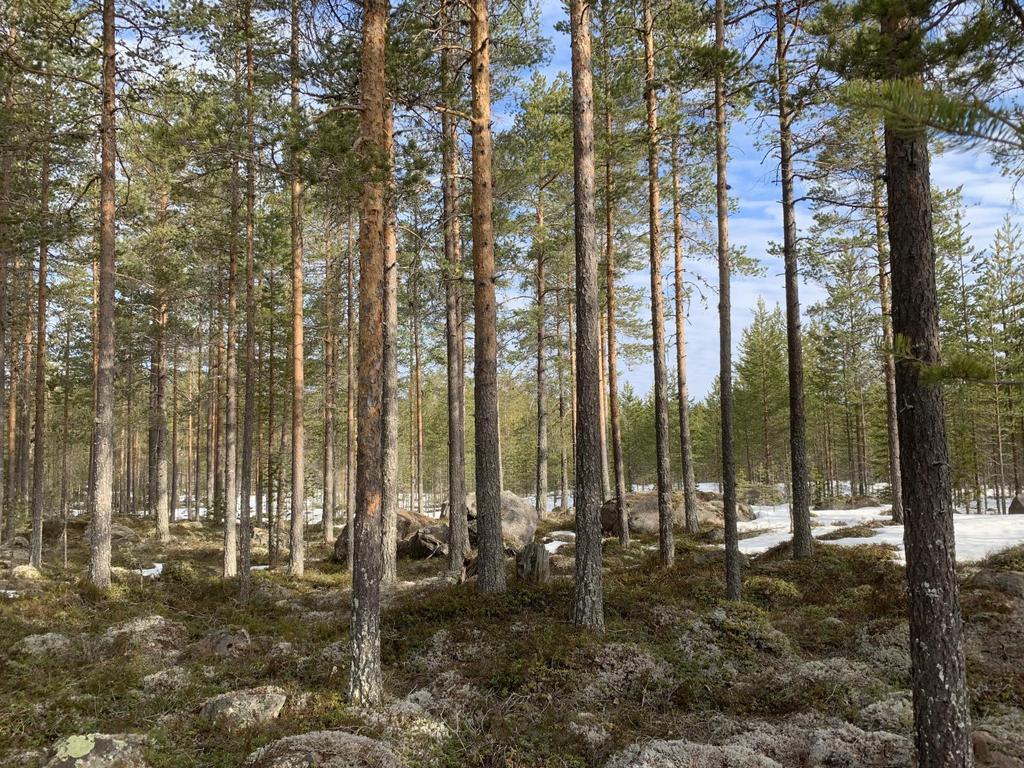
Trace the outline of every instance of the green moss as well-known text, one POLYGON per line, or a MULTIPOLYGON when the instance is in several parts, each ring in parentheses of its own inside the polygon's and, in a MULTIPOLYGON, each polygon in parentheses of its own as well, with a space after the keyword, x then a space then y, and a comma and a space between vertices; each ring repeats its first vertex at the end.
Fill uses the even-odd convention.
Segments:
POLYGON ((792 582, 779 578, 755 575, 749 578, 744 585, 744 592, 747 599, 756 604, 764 607, 771 608, 795 604, 803 598, 799 589, 792 582))

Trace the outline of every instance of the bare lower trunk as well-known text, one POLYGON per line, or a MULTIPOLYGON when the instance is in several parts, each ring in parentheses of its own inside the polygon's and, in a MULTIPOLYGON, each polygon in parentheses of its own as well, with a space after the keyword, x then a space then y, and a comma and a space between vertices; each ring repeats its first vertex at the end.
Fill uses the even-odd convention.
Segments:
MULTIPOLYGON (((359 427, 356 488, 355 545, 353 553, 352 628, 352 662, 349 680, 349 699, 356 706, 377 706, 384 697, 380 651, 380 587, 382 575, 382 513, 384 446, 382 426, 385 369, 381 351, 385 342, 385 320, 384 301, 388 250, 386 184, 381 176, 392 172, 385 159, 385 168, 380 168, 363 184, 359 236, 360 265, 359 362, 358 381, 359 427)), ((384 0, 365 0, 362 57, 360 134, 362 149, 368 159, 379 164, 382 157, 389 159, 385 67, 388 3, 384 0)))
POLYGON ((47 343, 46 315, 47 309, 47 267, 49 243, 49 207, 50 185, 49 146, 48 141, 42 149, 40 197, 40 232, 37 290, 37 308, 34 446, 32 482, 32 516, 30 564, 38 569, 42 566, 43 511, 45 499, 44 481, 45 453, 46 371, 47 343))
MULTIPOLYGON (((303 296, 303 240, 302 225, 303 207, 300 162, 297 148, 292 148, 290 174, 291 219, 292 337, 291 355, 292 367, 292 453, 291 482, 292 488, 289 572, 296 577, 304 576, 305 479, 304 446, 304 389, 303 296)), ((290 64, 291 114, 293 132, 293 140, 297 142, 298 124, 300 108, 299 27, 300 0, 291 0, 291 41, 290 64)))
MULTIPOLYGON (((736 499, 736 474, 733 441, 733 405, 730 283, 731 279, 731 257, 728 235, 728 209, 727 154, 728 129, 726 118, 724 63, 720 63, 715 72, 716 194, 718 240, 717 254, 719 271, 720 365, 721 440, 727 595, 730 600, 739 600, 741 595, 741 569, 738 539, 736 499)), ((725 51, 725 0, 716 0, 715 13, 715 32, 716 50, 722 55, 725 51)))
POLYGON ((96 480, 94 491, 92 528, 90 548, 90 579, 95 586, 105 590, 110 584, 111 535, 110 531, 113 477, 113 453, 114 357, 115 245, 116 189, 115 164, 116 159, 115 16, 114 0, 103 0, 100 208, 100 259, 98 330, 98 360, 96 382, 96 408, 94 434, 96 480))
POLYGON ((654 19, 651 0, 644 0, 644 43, 646 68, 647 138, 648 146, 649 242, 654 371, 655 427, 659 521, 659 551, 662 566, 668 568, 674 564, 673 512, 670 467, 667 379, 665 359, 664 316, 664 301, 661 270, 660 184, 659 177, 658 145, 659 141, 654 46, 654 19))
POLYGON ((478 587, 483 591, 500 592, 505 590, 505 562, 500 519, 500 497, 501 493, 497 377, 497 329, 492 211, 493 205, 490 70, 490 43, 488 27, 488 0, 472 0, 470 11, 472 106, 472 230, 474 267, 475 353, 474 370, 476 465, 476 496, 478 517, 479 561, 478 587))
MULTIPOLYGON (((442 115, 443 228, 445 265, 448 426, 449 532, 449 572, 461 575, 465 556, 469 550, 467 517, 465 507, 466 488, 465 473, 465 390, 464 319, 462 289, 463 274, 459 212, 458 177, 458 138, 455 118, 446 110, 442 115)), ((442 17, 445 28, 441 66, 442 88, 444 100, 453 100, 454 78, 453 54, 449 47, 451 40, 450 26, 457 19, 457 11, 449 0, 445 0, 442 17)))
MULTIPOLYGON (((955 555, 951 488, 941 388, 922 380, 922 367, 940 364, 939 313, 936 286, 927 136, 924 129, 898 129, 887 122, 885 128, 886 178, 888 197, 888 226, 892 271, 893 327, 896 337, 906 344, 906 356, 898 358, 896 370, 903 493, 908 586, 910 601, 910 642, 917 757, 921 768, 967 768, 974 764, 955 555)), ((887 17, 882 22, 883 34, 896 50, 918 32, 917 19, 887 17)))
POLYGON ((354 265, 353 226, 351 211, 349 211, 347 234, 347 276, 346 321, 347 325, 346 354, 347 398, 346 463, 346 520, 348 544, 348 564, 351 569, 354 547, 354 518, 356 503, 356 490, 355 477, 357 458, 357 431, 355 405, 356 389, 355 349, 356 321, 354 286, 355 272, 354 265))
POLYGON ((236 471, 237 449, 237 297, 238 245, 236 236, 240 204, 238 167, 237 161, 233 166, 231 178, 231 238, 229 246, 229 265, 228 272, 225 362, 226 370, 225 386, 226 396, 225 400, 224 515, 223 577, 228 578, 236 576, 238 571, 237 556, 237 476, 236 471))
POLYGON ((536 249, 537 247, 537 262, 535 278, 535 303, 537 314, 536 347, 536 388, 537 440, 535 486, 535 507, 538 514, 542 516, 547 515, 548 473, 548 437, 547 420, 545 338, 545 280, 544 223, 543 188, 538 188, 536 249))
MULTIPOLYGON (((398 346, 398 289, 397 226, 394 198, 393 177, 389 177, 386 198, 385 239, 384 334, 383 355, 384 359, 383 406, 384 454, 382 516, 382 583, 391 584, 397 580, 398 444, 398 379, 397 368, 398 346)), ((394 162, 394 149, 392 108, 390 102, 386 107, 386 135, 387 167, 392 169, 394 162)))
POLYGON ((577 315, 577 387, 578 407, 582 418, 578 426, 575 505, 576 521, 575 594, 573 612, 574 623, 599 632, 604 628, 601 558, 601 508, 603 501, 601 467, 602 438, 600 420, 600 308, 595 213, 594 114, 591 60, 591 13, 587 0, 573 0, 570 7, 573 99, 575 244, 577 315))
MULTIPOLYGON (((245 0, 244 10, 246 91, 247 101, 244 111, 247 135, 245 217, 245 380, 240 489, 241 504, 240 515, 240 600, 244 603, 249 600, 251 585, 251 565, 252 531, 250 515, 250 501, 253 466, 254 431, 256 418, 256 378, 260 369, 256 359, 256 330, 255 326, 256 304, 255 263, 255 206, 256 160, 255 129, 252 107, 254 92, 255 66, 252 33, 252 5, 250 0, 245 0)), ((261 489, 257 481, 257 522, 261 517, 259 499, 261 489)), ((257 456, 257 477, 259 473, 259 460, 257 456)))
POLYGON ((696 491, 692 444, 689 421, 689 402, 687 380, 687 355, 685 322, 686 318, 684 273, 682 249, 682 216, 679 184, 678 161, 678 137, 672 136, 671 159, 673 202, 674 285, 676 342, 677 384, 679 404, 680 452, 683 477, 685 522, 687 532, 697 533, 699 529, 697 514, 696 491))
MULTIPOLYGON (((791 484, 791 515, 793 527, 793 558, 805 558, 811 555, 813 543, 810 520, 809 476, 806 442, 806 423, 803 380, 804 374, 799 293, 799 276, 797 248, 796 208, 794 198, 794 176, 791 139, 793 115, 789 91, 788 66, 788 33, 782 0, 775 0, 776 28, 776 73, 779 107, 779 138, 781 169, 784 241, 788 368, 791 484)), ((764 439, 768 440, 767 424, 764 439)))

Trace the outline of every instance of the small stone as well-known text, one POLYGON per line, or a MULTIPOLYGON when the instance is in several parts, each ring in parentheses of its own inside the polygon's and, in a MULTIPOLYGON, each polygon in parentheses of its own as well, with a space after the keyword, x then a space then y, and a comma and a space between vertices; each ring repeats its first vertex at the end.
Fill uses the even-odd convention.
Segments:
POLYGON ((230 730, 240 730, 269 722, 277 718, 282 710, 287 698, 284 690, 273 685, 225 693, 207 699, 200 707, 200 716, 230 730))
POLYGON ((51 759, 45 764, 45 768, 149 768, 143 751, 147 741, 146 737, 138 734, 105 734, 94 733, 90 734, 68 736, 55 745, 51 759))
POLYGON ((170 693, 184 688, 189 683, 189 672, 184 667, 174 666, 145 676, 142 680, 143 690, 151 695, 170 693))
POLYGON ((248 631, 244 629, 222 629, 209 633, 192 647, 192 651, 199 655, 211 655, 224 657, 233 656, 251 645, 251 640, 248 631))
POLYGON ((28 581, 34 581, 42 579, 42 573, 33 566, 25 564, 15 566, 12 570, 11 575, 14 579, 28 581))

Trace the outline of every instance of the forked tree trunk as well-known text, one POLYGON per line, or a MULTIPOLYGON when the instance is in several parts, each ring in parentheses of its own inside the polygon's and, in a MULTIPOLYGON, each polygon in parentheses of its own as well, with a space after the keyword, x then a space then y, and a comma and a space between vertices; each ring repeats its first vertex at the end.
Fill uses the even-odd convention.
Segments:
MULTIPOLYGON (((723 509, 725 536, 727 597, 731 600, 739 600, 741 595, 741 565, 738 541, 735 458, 733 440, 733 404, 730 282, 731 278, 731 256, 729 244, 728 219, 727 149, 728 131, 726 114, 724 62, 720 61, 715 71, 714 96, 715 120, 716 198, 718 240, 717 251, 719 274, 720 383, 721 443, 723 491, 723 509)), ((715 0, 715 46, 721 57, 725 52, 725 0, 715 0)))
POLYGON ((387 158, 386 43, 388 12, 388 0, 365 0, 364 7, 362 57, 360 133, 361 147, 368 160, 377 164, 362 186, 359 241, 360 259, 359 369, 358 374, 359 431, 356 487, 355 546, 353 551, 352 662, 349 680, 349 699, 356 706, 377 706, 383 696, 380 648, 380 603, 384 442, 382 433, 384 361, 381 353, 384 343, 384 294, 386 277, 387 235, 386 184, 383 177, 391 173, 390 166, 379 167, 381 157, 387 158))
POLYGON ((667 378, 665 358, 664 317, 664 299, 662 281, 659 160, 659 139, 654 48, 654 18, 651 0, 643 0, 644 24, 643 32, 646 70, 645 83, 647 118, 649 221, 649 241, 654 374, 656 460, 659 521, 659 552, 662 566, 667 568, 673 565, 675 556, 673 530, 672 491, 670 469, 667 378))
POLYGON ((113 475, 114 337, 116 183, 115 170, 116 153, 115 22, 115 0, 103 0, 102 27, 102 88, 100 202, 100 260, 98 331, 98 360, 96 380, 96 408, 94 434, 96 477, 94 492, 92 530, 90 549, 90 578, 94 585, 102 589, 110 587, 111 523, 113 475))
MULTIPOLYGON (((776 31, 776 82, 779 106, 779 139, 781 170, 784 243, 788 369, 791 485, 791 516, 793 527, 793 557, 799 559, 811 556, 813 542, 810 521, 809 473, 806 443, 806 420, 804 400, 804 373, 799 295, 799 274, 797 248, 796 207, 794 197, 794 175, 792 151, 792 133, 793 112, 789 90, 788 63, 788 32, 783 0, 775 0, 776 31)), ((765 440, 769 439, 765 429, 765 440)))
POLYGON ((601 395, 600 372, 600 306, 595 211, 594 111, 591 61, 591 13, 589 0, 572 0, 570 7, 572 62, 576 294, 577 298, 577 393, 580 419, 577 438, 575 503, 576 535, 574 623, 599 632, 604 628, 602 577, 601 570, 601 508, 603 501, 601 462, 602 439, 600 420, 601 395))
POLYGON ((472 114, 472 230, 474 267, 475 353, 474 372, 476 492, 479 552, 479 574, 477 584, 482 591, 503 592, 506 586, 505 563, 500 514, 501 481, 500 476, 497 370, 497 327, 492 210, 493 206, 490 59, 490 43, 488 27, 488 0, 472 0, 470 7, 472 114))

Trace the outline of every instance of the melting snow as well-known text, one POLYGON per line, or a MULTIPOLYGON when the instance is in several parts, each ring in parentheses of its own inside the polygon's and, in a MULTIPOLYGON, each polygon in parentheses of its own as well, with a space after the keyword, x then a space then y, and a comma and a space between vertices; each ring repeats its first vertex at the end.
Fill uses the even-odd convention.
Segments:
POLYGON ((144 578, 156 578, 163 574, 164 563, 155 562, 151 568, 136 569, 135 573, 139 574, 144 578))
MULTIPOLYGON (((954 523, 957 561, 962 562, 976 561, 1024 541, 1024 515, 998 515, 954 514, 954 523)), ((759 554, 791 539, 789 511, 788 505, 754 506, 756 520, 739 522, 739 531, 764 531, 758 535, 739 541, 739 547, 743 553, 751 555, 759 554)), ((843 528, 873 521, 890 522, 890 507, 870 507, 856 510, 826 510, 812 511, 812 534, 817 538, 843 528)), ((905 562, 903 526, 890 523, 874 529, 875 536, 837 539, 828 543, 843 546, 855 546, 865 544, 887 544, 898 548, 894 556, 899 562, 905 562)))

